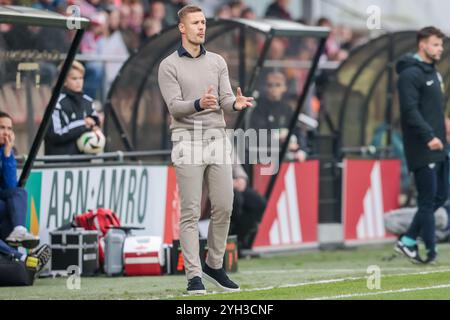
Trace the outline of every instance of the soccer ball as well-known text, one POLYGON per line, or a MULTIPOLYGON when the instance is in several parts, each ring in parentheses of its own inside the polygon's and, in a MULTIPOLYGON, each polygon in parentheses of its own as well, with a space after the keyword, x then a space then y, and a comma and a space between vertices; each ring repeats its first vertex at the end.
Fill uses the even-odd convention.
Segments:
POLYGON ((77 145, 79 149, 82 153, 89 154, 95 154, 102 153, 104 150, 106 140, 104 134, 99 131, 93 132, 95 131, 88 131, 90 132, 86 132, 79 137, 77 141, 77 145))

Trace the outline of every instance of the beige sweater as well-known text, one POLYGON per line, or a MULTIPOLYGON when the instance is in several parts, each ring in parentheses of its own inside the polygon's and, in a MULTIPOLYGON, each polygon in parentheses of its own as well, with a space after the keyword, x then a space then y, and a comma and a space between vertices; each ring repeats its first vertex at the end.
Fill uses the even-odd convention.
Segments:
MULTIPOLYGON (((223 110, 230 112, 234 111, 233 106, 236 99, 234 95, 230 84, 227 65, 224 59, 220 55, 207 51, 206 54, 196 58, 191 58, 184 56, 180 57, 177 50, 161 62, 158 71, 158 80, 160 89, 163 97, 168 107, 172 119, 170 128, 172 132, 177 129, 183 129, 194 130, 194 121, 200 121, 203 129, 218 128, 225 128, 226 125, 224 119, 223 110), (210 85, 214 86, 212 94, 217 96, 220 108, 213 110, 198 110, 195 106, 195 101, 201 98, 207 91, 210 85)), ((199 108, 198 101, 197 108, 199 108)))

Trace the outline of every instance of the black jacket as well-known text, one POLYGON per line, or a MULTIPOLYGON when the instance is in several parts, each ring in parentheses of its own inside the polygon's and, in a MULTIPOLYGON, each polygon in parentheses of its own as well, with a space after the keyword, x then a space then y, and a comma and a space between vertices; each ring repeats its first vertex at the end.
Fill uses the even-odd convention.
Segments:
MULTIPOLYGON (((292 118, 294 117, 294 112, 289 105, 282 101, 272 101, 263 96, 259 100, 257 106, 252 111, 250 118, 249 127, 256 130, 262 129, 266 129, 270 130, 275 129, 288 129, 292 118)), ((301 150, 306 150, 306 140, 299 127, 295 127, 293 133, 297 139, 297 142, 301 150)), ((268 144, 270 141, 270 136, 268 136, 268 144)))
POLYGON ((45 155, 68 155, 81 154, 76 143, 77 139, 85 132, 90 130, 85 125, 85 117, 90 117, 94 119, 97 125, 99 125, 99 119, 97 114, 92 105, 92 99, 88 96, 81 93, 74 92, 67 89, 63 89, 53 112, 51 122, 45 138, 45 155))
POLYGON ((429 64, 421 61, 409 53, 397 62, 397 73, 399 74, 398 85, 400 104, 402 130, 405 153, 409 169, 413 171, 434 162, 444 161, 447 157, 447 148, 444 111, 445 109, 444 89, 441 75, 437 71, 434 64, 429 64), (431 151, 426 144, 435 137, 439 138, 444 145, 444 150, 440 151, 431 151))

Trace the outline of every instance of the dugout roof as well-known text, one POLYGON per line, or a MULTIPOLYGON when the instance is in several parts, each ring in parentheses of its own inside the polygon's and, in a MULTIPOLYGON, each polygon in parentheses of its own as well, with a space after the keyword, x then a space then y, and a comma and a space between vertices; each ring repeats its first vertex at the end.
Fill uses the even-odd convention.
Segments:
POLYGON ((0 23, 8 23, 32 25, 37 26, 54 27, 65 28, 69 24, 79 22, 82 28, 88 27, 89 20, 81 17, 70 17, 64 16, 55 12, 37 9, 30 7, 12 6, 0 5, 0 23))
POLYGON ((0 109, 10 114, 13 120, 16 137, 16 155, 25 155, 25 161, 19 181, 19 186, 24 186, 43 141, 53 111, 60 93, 65 77, 74 58, 85 28, 90 24, 88 19, 78 17, 75 11, 72 16, 65 16, 57 13, 26 7, 0 5, 0 109), (57 67, 62 64, 62 68, 57 67))

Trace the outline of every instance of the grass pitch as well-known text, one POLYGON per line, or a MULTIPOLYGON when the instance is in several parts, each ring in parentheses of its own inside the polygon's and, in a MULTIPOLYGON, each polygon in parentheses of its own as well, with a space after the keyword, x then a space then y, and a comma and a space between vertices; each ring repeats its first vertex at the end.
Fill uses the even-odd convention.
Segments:
POLYGON ((259 299, 263 300, 272 299, 388 299, 450 299, 450 245, 439 245, 439 263, 435 266, 414 265, 402 257, 398 257, 392 260, 385 259, 393 254, 392 245, 333 251, 317 251, 239 260, 239 272, 229 275, 241 285, 242 291, 238 293, 220 293, 215 287, 204 281, 208 291, 206 296, 192 297, 185 294, 186 282, 184 276, 136 277, 125 277, 109 278, 104 276, 92 278, 81 278, 81 288, 77 290, 68 290, 66 278, 44 279, 37 279, 33 287, 0 288, 0 299, 86 299, 90 300, 105 299, 226 299, 234 300, 259 299), (374 273, 367 273, 368 266, 378 266, 381 273, 379 288, 368 289, 368 285, 376 286, 377 282, 373 278, 374 273))

